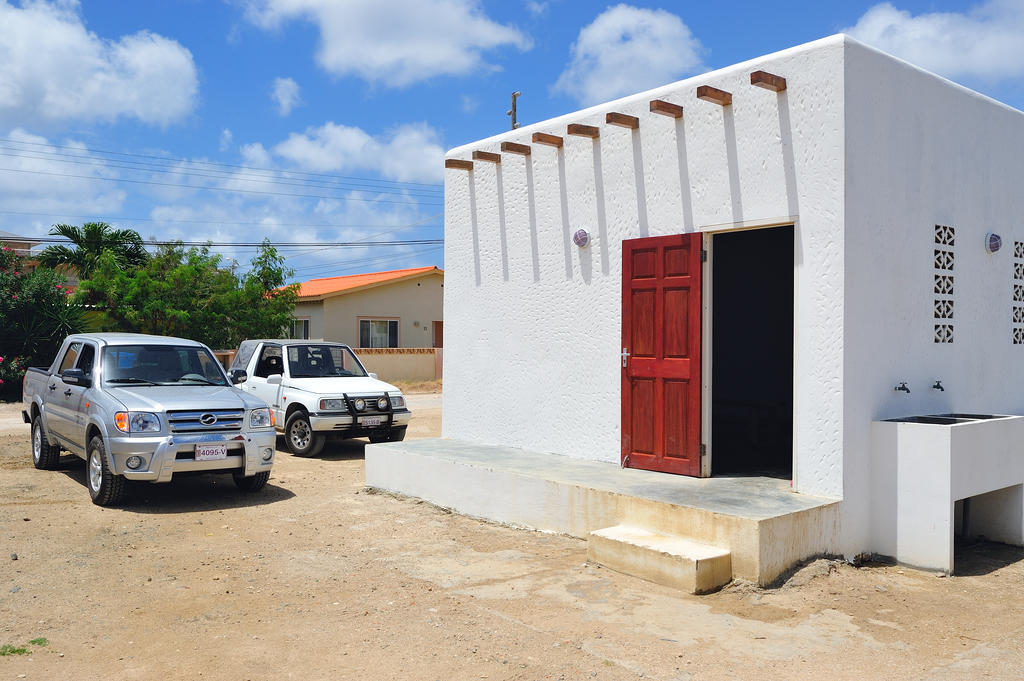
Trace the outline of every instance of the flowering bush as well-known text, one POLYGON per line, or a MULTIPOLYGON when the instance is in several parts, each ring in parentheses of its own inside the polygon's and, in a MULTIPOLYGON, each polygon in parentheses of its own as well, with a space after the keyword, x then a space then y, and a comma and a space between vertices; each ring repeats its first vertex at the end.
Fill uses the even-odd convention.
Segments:
POLYGON ((22 376, 28 366, 50 365, 65 335, 82 331, 85 325, 82 307, 69 299, 65 277, 49 268, 38 268, 33 271, 25 271, 25 259, 0 241, 0 362, 0 399, 15 399, 20 396, 22 376))

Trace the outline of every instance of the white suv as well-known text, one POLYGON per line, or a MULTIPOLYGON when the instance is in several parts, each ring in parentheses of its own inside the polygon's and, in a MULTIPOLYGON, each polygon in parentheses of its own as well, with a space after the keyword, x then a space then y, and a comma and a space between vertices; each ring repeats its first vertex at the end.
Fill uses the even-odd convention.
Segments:
POLYGON ((265 400, 274 412, 278 431, 283 432, 290 451, 299 456, 314 456, 321 451, 329 434, 345 438, 368 437, 373 442, 399 441, 404 439, 411 414, 400 391, 392 385, 377 379, 376 375, 367 372, 349 346, 334 342, 299 340, 247 340, 242 342, 231 366, 232 376, 243 380, 239 387, 265 400))

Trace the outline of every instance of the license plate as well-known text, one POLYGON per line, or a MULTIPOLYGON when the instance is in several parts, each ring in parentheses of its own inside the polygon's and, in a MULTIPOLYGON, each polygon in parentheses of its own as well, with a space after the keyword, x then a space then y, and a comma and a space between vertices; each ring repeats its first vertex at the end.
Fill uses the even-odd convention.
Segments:
POLYGON ((195 461, 208 461, 225 459, 227 455, 227 449, 226 445, 196 445, 194 457, 195 461))
POLYGON ((366 426, 380 426, 382 423, 382 417, 378 416, 370 416, 368 417, 363 417, 360 421, 361 425, 366 426))

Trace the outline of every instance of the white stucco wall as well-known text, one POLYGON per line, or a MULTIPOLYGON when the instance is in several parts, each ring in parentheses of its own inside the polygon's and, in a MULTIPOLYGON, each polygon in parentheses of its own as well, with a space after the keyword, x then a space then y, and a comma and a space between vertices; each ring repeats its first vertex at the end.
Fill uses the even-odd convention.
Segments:
POLYGON ((622 239, 765 224, 785 224, 795 221, 796 276, 795 485, 800 492, 839 497, 843 491, 843 394, 844 190, 843 37, 833 37, 450 150, 448 158, 470 159, 473 149, 498 152, 502 140, 529 144, 534 131, 564 136, 563 150, 533 144, 532 157, 503 154, 501 165, 477 161, 473 171, 447 170, 445 198, 447 293, 445 300, 446 345, 443 432, 446 437, 559 453, 592 460, 619 462, 620 442, 621 243, 622 239), (750 85, 749 73, 760 69, 786 77, 789 88, 780 95, 750 85), (710 85, 733 93, 733 105, 725 108, 695 98, 698 85, 710 85), (681 120, 649 113, 648 101, 657 98, 680 104, 686 109, 681 120), (613 110, 641 118, 637 132, 604 124, 605 113, 613 110), (599 140, 565 135, 569 122, 601 127, 599 140), (587 228, 594 240, 586 250, 572 245, 571 235, 577 228, 587 228))
POLYGON ((1024 114, 855 42, 848 43, 846 61, 846 262, 844 451, 844 535, 848 548, 881 550, 868 539, 873 513, 876 527, 893 516, 895 500, 884 495, 886 470, 870 470, 871 420, 943 412, 1024 414, 1024 345, 1012 344, 1013 241, 1024 241, 1024 114), (935 224, 955 227, 953 344, 933 343, 933 254, 935 224), (991 231, 1003 236, 1004 249, 993 255, 984 251, 984 235, 991 231), (902 380, 912 389, 910 395, 892 390, 902 380), (937 378, 946 391, 930 389, 937 378))

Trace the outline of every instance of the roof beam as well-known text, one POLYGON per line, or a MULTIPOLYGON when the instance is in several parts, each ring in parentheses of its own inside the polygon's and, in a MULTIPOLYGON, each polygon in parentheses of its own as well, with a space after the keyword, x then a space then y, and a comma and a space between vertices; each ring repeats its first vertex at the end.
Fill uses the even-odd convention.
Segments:
POLYGON ((532 136, 533 143, 535 143, 560 148, 563 146, 563 139, 562 137, 540 132, 535 132, 532 136))
POLYGON ((776 92, 785 91, 787 86, 785 77, 778 76, 761 70, 750 73, 750 80, 751 84, 756 86, 776 92))
POLYGON ((698 87, 696 96, 700 99, 710 102, 718 104, 724 107, 732 104, 732 94, 728 92, 706 85, 698 87))
POLYGON ((499 164, 501 163, 501 158, 500 154, 481 150, 474 150, 472 153, 472 158, 476 160, 499 164))
POLYGON ((606 114, 606 124, 632 129, 637 129, 639 126, 639 120, 637 117, 617 112, 610 112, 606 114))
POLYGON ((512 142, 502 142, 500 147, 502 152, 507 153, 520 154, 518 155, 529 156, 531 153, 531 147, 528 145, 520 144, 512 142))
POLYGON ((580 124, 569 124, 567 127, 567 134, 569 135, 593 138, 598 138, 600 134, 599 127, 580 124))
POLYGON ((649 102, 650 112, 675 118, 681 118, 683 114, 683 107, 679 105, 662 100, 656 99, 649 102))
POLYGON ((468 171, 473 169, 473 162, 465 160, 452 158, 454 159, 445 159, 445 168, 452 169, 466 170, 468 171))

